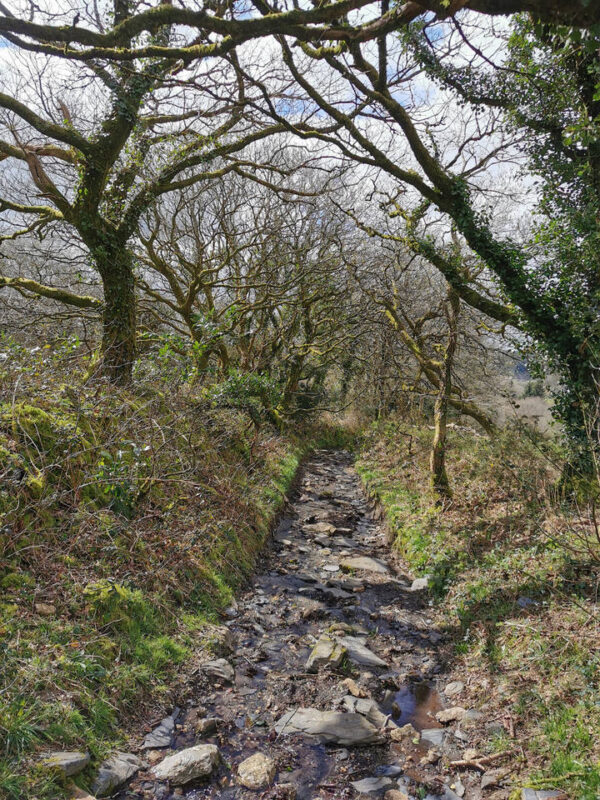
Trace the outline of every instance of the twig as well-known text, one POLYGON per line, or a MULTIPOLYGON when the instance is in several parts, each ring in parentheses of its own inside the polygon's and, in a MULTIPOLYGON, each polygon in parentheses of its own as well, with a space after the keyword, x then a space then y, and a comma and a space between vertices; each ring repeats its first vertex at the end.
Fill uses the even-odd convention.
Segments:
POLYGON ((508 756, 516 754, 518 750, 508 750, 503 752, 480 758, 471 760, 465 760, 463 759, 450 762, 450 766, 454 768, 473 768, 478 769, 484 772, 486 768, 485 765, 487 765, 508 756))

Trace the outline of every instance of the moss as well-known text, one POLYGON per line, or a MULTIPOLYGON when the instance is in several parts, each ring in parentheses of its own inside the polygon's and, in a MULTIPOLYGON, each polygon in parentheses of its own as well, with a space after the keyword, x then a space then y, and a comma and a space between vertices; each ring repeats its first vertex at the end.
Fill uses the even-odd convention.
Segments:
MULTIPOLYGON (((60 413, 56 411, 50 412, 38 407, 23 402, 0 407, 0 426, 11 433, 14 437, 24 442, 27 447, 33 446, 43 453, 56 454, 66 443, 75 441, 85 445, 81 432, 81 422, 74 415, 66 412, 60 413)), ((91 428, 87 426, 90 433, 91 428)))
POLYGON ((5 589, 13 589, 30 588, 34 587, 36 582, 33 576, 25 572, 10 572, 3 577, 0 581, 0 586, 5 589))

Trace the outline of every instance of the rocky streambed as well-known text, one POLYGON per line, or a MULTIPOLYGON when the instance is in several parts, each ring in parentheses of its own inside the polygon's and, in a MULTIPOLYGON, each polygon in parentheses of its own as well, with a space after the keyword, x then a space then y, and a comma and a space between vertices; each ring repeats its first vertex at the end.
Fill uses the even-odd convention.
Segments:
MULTIPOLYGON (((185 693, 185 702, 147 734, 137 754, 117 754, 99 773, 104 782, 95 786, 98 797, 119 791, 121 800, 209 799, 320 800, 380 796, 390 800, 428 797, 506 800, 510 793, 504 782, 509 772, 495 756, 482 757, 472 745, 473 733, 486 722, 481 711, 461 707, 462 681, 444 681, 444 640, 432 626, 424 582, 410 580, 392 555, 384 526, 367 503, 348 452, 318 452, 304 468, 293 502, 280 522, 252 588, 227 612, 228 618, 215 635, 215 657, 199 662, 185 693)), ((561 797, 560 793, 523 790, 523 798, 561 797)))

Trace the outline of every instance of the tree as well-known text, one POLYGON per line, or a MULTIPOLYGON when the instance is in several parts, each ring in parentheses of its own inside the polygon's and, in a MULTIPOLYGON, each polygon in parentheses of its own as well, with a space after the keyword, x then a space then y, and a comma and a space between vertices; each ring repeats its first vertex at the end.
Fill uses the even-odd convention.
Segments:
MULTIPOLYGON (((247 100, 244 85, 231 62, 224 61, 220 68, 203 69, 200 63, 189 69, 169 58, 154 58, 139 64, 117 65, 95 61, 69 69, 69 82, 85 86, 85 97, 78 91, 70 97, 54 99, 51 65, 34 62, 41 89, 37 98, 26 91, 24 84, 25 72, 17 66, 12 69, 18 80, 12 91, 0 93, 4 137, 0 142, 0 157, 14 186, 22 174, 14 171, 12 164, 25 164, 29 175, 28 200, 17 203, 8 196, 0 197, 0 211, 9 230, 2 238, 9 239, 59 223, 69 225, 85 245, 103 284, 103 325, 102 348, 105 374, 118 383, 129 380, 135 355, 136 320, 134 262, 130 242, 137 232, 140 218, 159 197, 175 189, 215 177, 240 168, 234 156, 251 143, 281 130, 281 126, 259 127, 242 113, 247 100)), ((87 304, 87 300, 19 280, 11 282, 5 278, 2 284, 55 297, 73 305, 87 304)), ((156 46, 167 46, 173 34, 163 28, 152 39, 156 46)), ((117 0, 114 10, 116 24, 128 17, 126 8, 117 0)), ((259 166, 247 163, 246 170, 252 172, 259 166)))
MULTIPOLYGON (((344 48, 320 47, 300 43, 301 57, 296 54, 284 38, 279 38, 284 60, 299 87, 338 124, 345 135, 330 140, 356 161, 376 168, 393 179, 397 185, 395 216, 408 241, 438 268, 463 300, 503 323, 517 323, 548 350, 571 382, 590 387, 595 386, 597 366, 592 358, 589 343, 589 330, 573 324, 572 305, 568 298, 545 290, 547 278, 535 269, 528 249, 516 238, 495 232, 493 216, 483 205, 475 176, 493 163, 498 144, 490 136, 490 149, 484 150, 485 135, 478 135, 477 117, 473 117, 472 132, 456 149, 445 146, 439 132, 444 126, 434 120, 443 114, 428 113, 427 102, 405 100, 411 78, 415 76, 414 47, 408 48, 406 42, 398 44, 381 35, 377 57, 368 45, 350 42, 344 48), (466 281, 455 261, 442 255, 425 232, 433 210, 445 219, 447 227, 452 227, 495 279, 501 300, 491 303, 473 282, 466 281), (465 165, 464 148, 469 140, 478 140, 480 156, 474 167, 465 165), (380 131, 393 131, 396 137, 392 146, 380 143, 374 132, 367 133, 367 126, 380 131)), ((423 36, 421 25, 411 35, 423 36)), ((281 118, 271 107, 271 113, 281 122, 281 118)))
MULTIPOLYGON (((271 387, 262 397, 270 418, 279 421, 312 411, 327 395, 324 384, 328 374, 338 366, 356 334, 357 325, 348 311, 348 278, 342 264, 341 251, 346 223, 329 204, 327 194, 328 183, 336 185, 340 175, 337 167, 303 172, 303 193, 278 192, 233 174, 171 195, 150 212, 135 256, 143 272, 138 279, 142 301, 149 297, 151 313, 163 323, 163 329, 173 331, 184 349, 186 339, 191 340, 200 373, 212 362, 211 378, 229 383, 241 400, 243 375, 261 376, 267 383, 253 385, 255 389, 271 387)), ((285 155, 285 168, 299 168, 308 154, 285 155)), ((283 154, 272 153, 268 160, 284 169, 283 154)), ((220 401, 225 402, 227 392, 221 392, 220 401)))
MULTIPOLYGON (((561 378, 561 387, 555 394, 555 411, 565 425, 572 446, 587 460, 589 421, 596 416, 597 374, 600 363, 599 315, 600 309, 600 279, 596 263, 600 237, 600 96, 598 89, 600 74, 600 37, 592 32, 556 31, 522 16, 513 22, 504 63, 485 62, 472 46, 468 64, 457 67, 447 56, 447 47, 433 43, 425 30, 410 37, 415 53, 428 72, 473 106, 503 109, 512 128, 519 137, 521 152, 525 155, 529 172, 535 177, 539 199, 529 247, 530 263, 529 292, 538 296, 540 304, 555 312, 557 322, 555 336, 540 336, 525 317, 525 329, 532 331, 538 353, 529 352, 529 361, 542 369, 547 366, 561 378)), ((469 43, 462 29, 458 32, 469 43)))

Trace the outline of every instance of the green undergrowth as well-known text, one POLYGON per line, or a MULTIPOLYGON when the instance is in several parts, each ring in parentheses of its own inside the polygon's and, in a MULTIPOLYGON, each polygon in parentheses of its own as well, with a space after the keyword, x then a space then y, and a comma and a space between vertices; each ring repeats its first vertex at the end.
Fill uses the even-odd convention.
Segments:
MULTIPOLYGON (((515 786, 558 787, 579 800, 593 800, 600 790, 600 748, 597 734, 600 724, 600 608, 597 603, 598 540, 583 507, 559 507, 555 496, 560 464, 560 450, 537 434, 508 429, 492 440, 466 428, 453 427, 449 435, 448 472, 453 489, 453 500, 442 509, 430 489, 428 458, 433 431, 428 427, 391 419, 375 426, 367 436, 356 466, 368 491, 382 506, 397 550, 415 574, 430 576, 430 593, 440 621, 454 643, 454 670, 458 679, 470 678, 469 702, 495 718, 512 717, 528 762, 519 762, 515 786)), ((486 738, 480 745, 493 753, 494 742, 486 738)), ((508 749, 514 745, 509 739, 500 744, 508 749)))
POLYGON ((293 481, 302 456, 313 447, 348 443, 348 435, 332 426, 279 433, 268 426, 258 431, 241 411, 214 408, 202 400, 192 386, 146 381, 124 390, 81 381, 71 368, 62 372, 52 353, 43 351, 37 359, 30 358, 0 406, 0 675, 0 798, 49 800, 69 795, 67 786, 40 764, 41 752, 60 749, 82 749, 92 753, 92 766, 76 781, 88 788, 96 765, 111 749, 124 745, 128 734, 172 700, 173 687, 200 645, 210 638, 210 627, 251 575, 267 535, 293 481))

